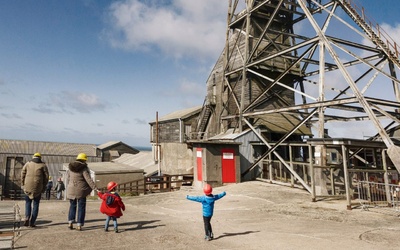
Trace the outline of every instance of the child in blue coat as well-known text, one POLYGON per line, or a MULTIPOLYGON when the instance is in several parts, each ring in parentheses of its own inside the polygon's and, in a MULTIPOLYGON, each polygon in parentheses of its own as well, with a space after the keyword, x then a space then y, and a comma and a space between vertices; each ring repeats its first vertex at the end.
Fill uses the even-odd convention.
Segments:
POLYGON ((208 242, 209 241, 213 239, 213 234, 211 224, 210 222, 213 215, 215 201, 218 200, 226 195, 226 191, 219 194, 215 195, 212 194, 212 189, 211 185, 207 184, 206 184, 203 189, 203 190, 205 194, 204 196, 191 196, 187 195, 187 199, 190 200, 202 203, 203 217, 204 226, 205 232, 205 238, 208 242))

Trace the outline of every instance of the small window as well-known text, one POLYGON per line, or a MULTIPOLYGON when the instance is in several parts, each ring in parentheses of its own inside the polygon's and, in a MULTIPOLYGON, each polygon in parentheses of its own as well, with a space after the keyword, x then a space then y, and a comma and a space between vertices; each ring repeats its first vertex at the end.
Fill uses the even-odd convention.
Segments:
POLYGON ((331 152, 331 161, 333 162, 337 162, 337 152, 331 152))

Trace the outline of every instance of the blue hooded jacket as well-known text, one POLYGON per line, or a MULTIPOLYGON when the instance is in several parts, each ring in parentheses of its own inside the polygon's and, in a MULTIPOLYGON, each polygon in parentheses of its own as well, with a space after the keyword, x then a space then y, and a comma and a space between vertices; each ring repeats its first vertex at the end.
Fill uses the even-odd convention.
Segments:
POLYGON ((214 209, 214 203, 217 199, 218 200, 226 195, 226 192, 222 192, 222 193, 215 195, 212 194, 208 196, 207 195, 199 196, 191 196, 187 195, 187 199, 190 200, 202 203, 203 215, 205 217, 212 217, 214 209))

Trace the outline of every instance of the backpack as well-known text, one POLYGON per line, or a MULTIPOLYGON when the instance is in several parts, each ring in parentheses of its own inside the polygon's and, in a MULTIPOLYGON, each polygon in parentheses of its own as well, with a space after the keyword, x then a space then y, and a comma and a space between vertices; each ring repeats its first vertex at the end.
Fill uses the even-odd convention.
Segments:
POLYGON ((114 196, 110 194, 111 195, 107 195, 106 202, 107 205, 109 206, 113 204, 115 200, 114 196))

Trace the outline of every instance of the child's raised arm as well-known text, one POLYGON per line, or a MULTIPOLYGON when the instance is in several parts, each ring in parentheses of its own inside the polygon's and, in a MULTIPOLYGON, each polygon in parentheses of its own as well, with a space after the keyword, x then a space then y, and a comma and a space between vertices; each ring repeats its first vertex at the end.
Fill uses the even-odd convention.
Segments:
POLYGON ((189 200, 198 202, 202 202, 204 200, 204 196, 192 196, 188 195, 185 197, 189 200))
POLYGON ((225 190, 224 192, 221 193, 213 196, 216 198, 214 199, 217 200, 225 196, 226 194, 225 190))

